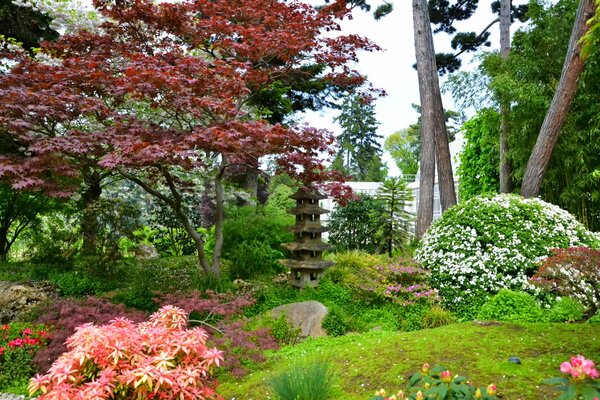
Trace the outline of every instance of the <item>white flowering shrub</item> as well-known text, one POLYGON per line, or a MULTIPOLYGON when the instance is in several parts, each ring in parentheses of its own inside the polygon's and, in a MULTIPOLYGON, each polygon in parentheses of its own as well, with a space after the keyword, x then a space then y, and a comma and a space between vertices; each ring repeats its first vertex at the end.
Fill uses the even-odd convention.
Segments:
POLYGON ((438 289, 446 304, 453 308, 462 308, 460 302, 472 303, 474 298, 480 298, 479 305, 489 296, 503 289, 522 290, 532 290, 533 286, 527 281, 535 272, 537 263, 550 254, 550 249, 578 246, 598 247, 600 243, 597 236, 590 232, 570 214, 556 206, 537 199, 524 199, 516 195, 497 195, 492 197, 478 196, 461 203, 445 212, 441 218, 434 222, 425 235, 416 253, 417 260, 432 273, 431 280, 432 286, 438 289))

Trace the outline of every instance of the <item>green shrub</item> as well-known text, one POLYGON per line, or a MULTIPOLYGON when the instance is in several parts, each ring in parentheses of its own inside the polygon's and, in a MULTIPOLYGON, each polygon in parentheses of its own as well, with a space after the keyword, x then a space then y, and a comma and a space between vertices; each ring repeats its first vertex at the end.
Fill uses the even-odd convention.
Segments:
POLYGON ((433 305, 425 314, 422 320, 422 324, 424 328, 435 328, 439 327, 453 323, 455 319, 451 312, 439 306, 433 305))
POLYGON ((563 297, 558 301, 554 304, 550 310, 548 310, 548 318, 550 322, 571 322, 578 321, 583 319, 584 313, 584 307, 580 303, 573 299, 567 297, 563 297))
POLYGON ((341 336, 346 334, 351 330, 349 322, 349 318, 343 309, 339 307, 331 307, 322 322, 322 326, 325 330, 329 336, 341 336))
POLYGON ((227 211, 227 217, 223 227, 223 234, 224 240, 222 256, 231 262, 230 275, 233 279, 248 279, 264 274, 271 274, 282 271, 284 267, 277 261, 287 256, 280 244, 293 241, 293 234, 286 229, 294 224, 292 216, 277 208, 266 206, 250 207, 234 208, 227 211))
POLYGON ((266 318, 267 324, 271 329, 271 333, 280 345, 291 345, 295 344, 299 341, 301 333, 301 328, 298 328, 289 322, 287 320, 284 314, 282 313, 275 320, 270 316, 266 318))
POLYGON ((293 365, 290 369, 272 377, 268 380, 268 384, 277 400, 326 400, 332 389, 332 378, 330 362, 322 360, 307 360, 307 361, 293 365))
POLYGON ((454 308, 468 297, 485 297, 504 288, 522 290, 532 288, 527 279, 535 272, 537 262, 548 255, 551 249, 581 245, 598 246, 598 240, 579 223, 572 215, 556 206, 537 199, 524 199, 516 195, 499 195, 492 197, 479 196, 460 203, 445 212, 428 230, 415 255, 424 267, 432 272, 431 281, 449 307, 454 308))
POLYGON ((600 324, 600 313, 598 313, 594 315, 587 320, 588 323, 596 323, 600 324))
POLYGON ((484 320, 495 320, 513 322, 545 322, 547 318, 543 311, 536 301, 534 297, 527 293, 511 291, 506 289, 501 291, 489 299, 482 307, 477 318, 484 320))
POLYGON ((69 272, 66 272, 50 276, 50 281, 58 287, 61 295, 64 296, 84 296, 96 294, 99 290, 100 286, 98 281, 85 275, 80 271, 73 271, 69 272))

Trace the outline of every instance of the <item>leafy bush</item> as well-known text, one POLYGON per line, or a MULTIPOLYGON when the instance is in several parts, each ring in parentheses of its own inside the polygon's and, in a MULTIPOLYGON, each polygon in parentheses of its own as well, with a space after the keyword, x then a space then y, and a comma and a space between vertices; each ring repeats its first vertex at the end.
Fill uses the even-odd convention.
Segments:
POLYGON ((269 379, 268 384, 277 400, 326 400, 332 389, 332 377, 330 363, 324 360, 310 360, 302 363, 298 363, 294 365, 288 370, 269 379))
POLYGON ((231 278, 237 278, 246 279, 264 274, 270 274, 282 271, 282 267, 278 261, 286 256, 280 244, 293 241, 293 234, 285 229, 293 225, 293 217, 285 212, 274 207, 264 206, 235 208, 227 211, 227 218, 223 226, 223 232, 224 242, 222 256, 232 263, 229 271, 231 278))
POLYGON ((146 313, 127 309, 122 305, 115 305, 107 300, 94 297, 89 297, 84 299, 75 299, 71 298, 61 299, 55 302, 46 304, 41 307, 41 312, 35 322, 44 324, 52 328, 52 336, 48 346, 38 351, 35 355, 33 361, 40 371, 46 371, 59 356, 67 350, 65 343, 68 337, 74 334, 76 327, 88 323, 105 324, 118 317, 125 317, 134 321, 140 321, 146 318, 146 313))
POLYGON ((172 304, 190 313, 190 323, 199 324, 206 329, 208 336, 208 343, 222 349, 228 355, 222 366, 228 370, 236 377, 244 376, 247 372, 248 365, 265 361, 264 351, 278 348, 277 342, 271 333, 270 328, 250 329, 249 321, 239 317, 244 314, 244 309, 252 305, 254 301, 250 294, 219 293, 209 290, 201 292, 197 290, 185 293, 180 292, 160 295, 156 300, 158 304, 172 304))
POLYGON ((375 253, 381 251, 382 247, 379 239, 377 233, 380 227, 379 219, 372 218, 372 215, 381 215, 384 211, 384 204, 373 197, 365 194, 359 194, 359 199, 355 201, 350 201, 345 207, 338 207, 330 214, 328 219, 329 235, 328 239, 329 243, 333 245, 336 252, 342 252, 354 250, 364 251, 370 253, 375 253))
POLYGON ((485 302, 479 313, 478 318, 484 320, 494 320, 514 322, 545 322, 547 319, 543 311, 534 298, 530 294, 523 292, 517 292, 504 289, 485 302))
POLYGON ((416 400, 435 399, 455 400, 460 399, 476 400, 477 399, 488 400, 497 399, 496 394, 497 389, 495 385, 491 384, 486 387, 475 387, 464 376, 454 375, 448 370, 441 366, 437 366, 431 369, 427 362, 422 367, 421 372, 414 373, 410 378, 406 390, 401 390, 396 394, 386 398, 386 392, 382 389, 376 392, 374 397, 370 400, 393 400, 412 399, 416 400))
POLYGON ((0 326, 0 390, 21 385, 27 381, 38 370, 32 362, 33 355, 47 344, 49 339, 47 328, 43 325, 33 325, 27 324, 14 323, 0 326))
POLYGON ((271 317, 267 318, 267 325, 270 326, 272 336, 277 340, 278 344, 283 345, 291 345, 295 344, 299 341, 301 333, 301 328, 296 328, 292 323, 288 322, 284 314, 282 313, 275 320, 271 317))
POLYGON ((537 272, 530 280, 532 284, 546 290, 565 296, 572 297, 585 306, 589 315, 594 315, 600 307, 600 267, 600 250, 596 250, 585 247, 575 247, 563 249, 553 249, 551 256, 544 259, 541 263, 537 272))
POLYGON ((554 205, 546 203, 538 199, 524 199, 515 195, 499 195, 492 197, 478 196, 461 203, 445 212, 441 218, 434 222, 427 232, 415 256, 424 267, 432 272, 431 281, 449 307, 453 308, 467 297, 485 297, 504 288, 517 290, 532 289, 528 279, 535 271, 537 262, 547 256, 552 248, 582 245, 598 246, 598 240, 580 224, 573 216, 554 205))
POLYGON ((423 317, 422 324, 424 328, 435 328, 439 327, 453 323, 455 319, 450 311, 444 309, 437 305, 435 305, 429 309, 423 317))
POLYGON ((564 297, 566 298, 562 298, 554 304, 548 312, 548 317, 550 322, 574 322, 583 319, 584 313, 584 307, 580 303, 573 299, 564 297))
POLYGON ((68 339, 67 344, 69 351, 57 359, 46 375, 33 377, 30 384, 30 394, 41 392, 40 400, 61 398, 130 399, 151 398, 191 400, 199 398, 208 399, 218 399, 215 389, 216 383, 210 381, 209 375, 214 365, 218 366, 223 359, 222 352, 216 349, 209 349, 206 345, 206 333, 199 328, 187 329, 187 315, 183 310, 170 306, 164 306, 146 322, 137 324, 124 318, 118 318, 107 325, 99 326, 88 324, 78 327, 75 334, 68 339))
POLYGON ((328 311, 322 322, 322 326, 330 337, 342 336, 348 333, 351 329, 348 322, 349 318, 344 311, 344 310, 339 307, 330 307, 328 311))

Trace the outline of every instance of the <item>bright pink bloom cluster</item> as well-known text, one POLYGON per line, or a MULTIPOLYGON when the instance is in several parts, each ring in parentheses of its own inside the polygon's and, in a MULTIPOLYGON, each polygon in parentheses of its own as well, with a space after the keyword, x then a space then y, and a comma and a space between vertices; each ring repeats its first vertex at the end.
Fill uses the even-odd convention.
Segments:
POLYGON ((560 365, 560 371, 565 374, 570 374, 574 380, 584 380, 588 377, 594 379, 598 379, 599 375, 598 371, 595 367, 595 363, 591 360, 585 358, 584 356, 579 355, 575 357, 571 357, 571 361, 569 363, 568 361, 564 362, 560 365))
POLYGON ((206 333, 200 328, 187 329, 187 315, 182 309, 165 305, 146 322, 138 324, 123 318, 117 319, 104 326, 85 324, 77 328, 76 333, 67 340, 68 351, 56 360, 46 375, 32 378, 29 388, 31 394, 42 392, 38 400, 52 400, 67 399, 71 400, 136 399, 221 399, 215 390, 216 382, 209 381, 209 374, 213 366, 218 366, 224 358, 219 350, 206 348, 206 333))
POLYGON ((47 344, 48 340, 48 335, 46 331, 36 328, 33 329, 29 327, 21 330, 20 326, 18 324, 12 327, 9 324, 1 325, 0 332, 0 356, 14 349, 23 349, 34 350, 47 344))

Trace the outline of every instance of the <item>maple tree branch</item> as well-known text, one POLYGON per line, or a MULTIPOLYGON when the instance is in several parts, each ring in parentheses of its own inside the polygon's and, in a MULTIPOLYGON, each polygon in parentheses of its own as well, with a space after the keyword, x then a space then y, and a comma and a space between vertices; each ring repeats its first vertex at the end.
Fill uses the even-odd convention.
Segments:
POLYGON ((116 169, 119 174, 128 179, 132 181, 141 187, 147 192, 152 195, 158 198, 171 206, 175 205, 172 199, 171 199, 149 185, 136 176, 130 173, 126 172, 123 167, 117 167, 116 169))

